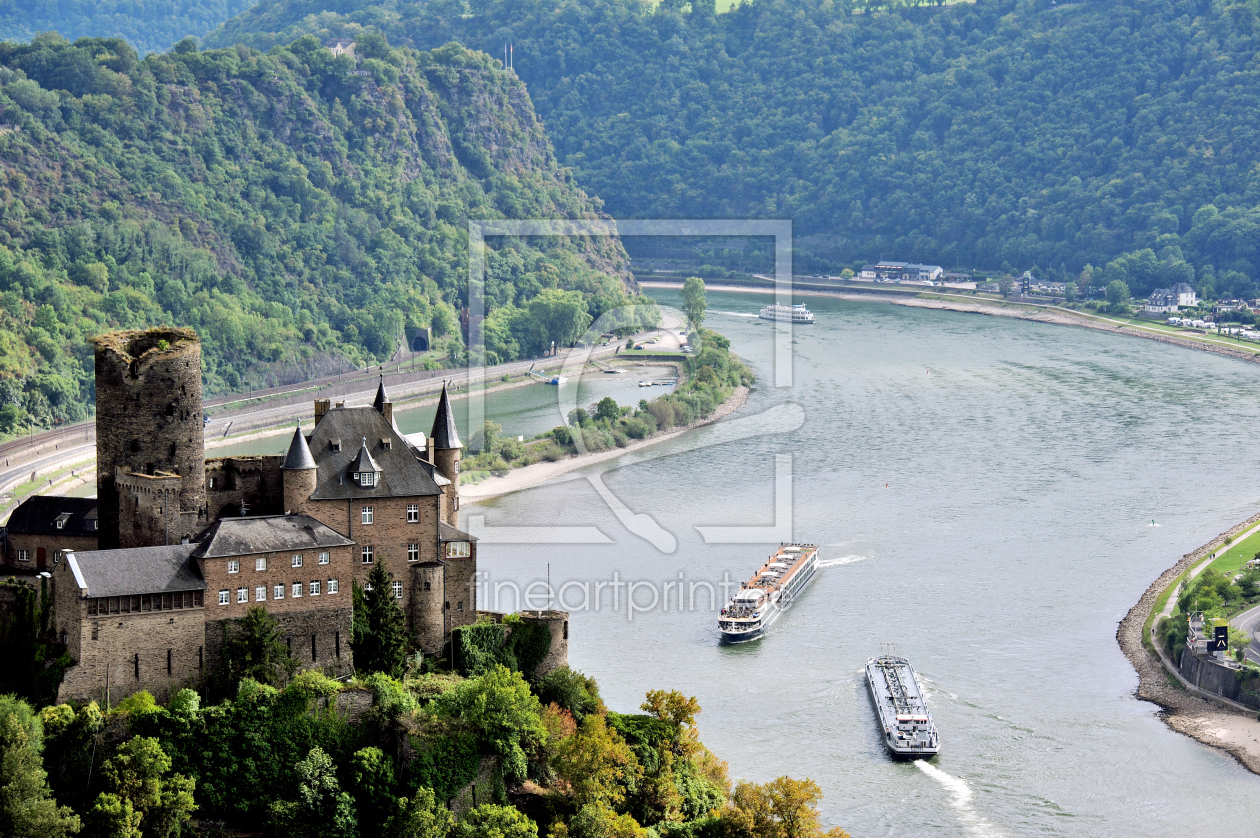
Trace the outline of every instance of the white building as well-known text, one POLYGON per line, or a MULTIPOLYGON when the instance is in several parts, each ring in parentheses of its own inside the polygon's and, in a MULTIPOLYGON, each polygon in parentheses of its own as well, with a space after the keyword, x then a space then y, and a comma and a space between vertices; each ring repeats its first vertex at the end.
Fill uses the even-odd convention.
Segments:
POLYGON ((1154 290, 1146 301, 1144 308, 1145 312, 1160 313, 1178 312, 1178 297, 1172 290, 1164 288, 1154 290))
POLYGON ((354 52, 355 42, 351 39, 331 39, 324 44, 330 50, 334 57, 336 57, 347 54, 354 58, 354 52))
POLYGON ((1176 305, 1184 307, 1193 307, 1197 305, 1197 295, 1194 289, 1186 283, 1177 283, 1170 291, 1177 296, 1176 305))
POLYGON ((935 282, 944 274, 943 267, 936 265, 888 261, 882 261, 877 263, 865 265, 860 274, 862 279, 871 280, 935 282))

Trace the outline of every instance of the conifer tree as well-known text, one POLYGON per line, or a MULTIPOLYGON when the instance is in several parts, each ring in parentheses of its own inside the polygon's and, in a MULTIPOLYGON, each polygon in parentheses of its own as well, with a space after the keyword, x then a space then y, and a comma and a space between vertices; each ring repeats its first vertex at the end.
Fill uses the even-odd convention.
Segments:
POLYGON ((402 676, 405 660, 407 637, 404 614, 398 603, 394 592, 392 575, 378 562, 370 572, 362 589, 355 589, 355 610, 352 648, 356 668, 360 673, 382 672, 396 678, 402 676))

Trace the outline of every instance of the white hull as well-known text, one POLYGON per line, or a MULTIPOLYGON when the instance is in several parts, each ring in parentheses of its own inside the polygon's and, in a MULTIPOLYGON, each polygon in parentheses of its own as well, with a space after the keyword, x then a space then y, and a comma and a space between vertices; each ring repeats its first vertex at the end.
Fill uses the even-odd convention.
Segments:
MULTIPOLYGON (((797 558, 792 571, 782 579, 782 585, 776 581, 766 587, 759 587, 755 582, 761 577, 757 575, 723 611, 718 623, 721 640, 725 643, 737 643, 760 638, 792 604, 795 599, 812 579, 817 569, 817 549, 810 547, 808 553, 797 558), (745 613, 737 613, 737 605, 741 599, 756 591, 764 593, 754 610, 745 609, 745 613)), ((782 557, 785 551, 782 547, 764 567, 774 568, 773 560, 782 557)), ((790 549, 799 550, 804 549, 792 545, 790 549)))
POLYGON ((888 655, 868 660, 865 671, 869 690, 877 714, 880 731, 885 747, 894 757, 912 759, 933 756, 939 752, 939 738, 912 667, 906 659, 888 655))

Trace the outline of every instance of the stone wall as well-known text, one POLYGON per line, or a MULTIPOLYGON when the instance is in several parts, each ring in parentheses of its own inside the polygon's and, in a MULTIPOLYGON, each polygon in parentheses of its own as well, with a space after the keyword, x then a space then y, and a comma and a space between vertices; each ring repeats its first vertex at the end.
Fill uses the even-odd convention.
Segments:
POLYGON ((283 478, 280 466, 282 460, 281 456, 213 457, 205 461, 206 499, 209 520, 214 521, 224 517, 235 517, 242 514, 253 515, 284 514, 283 501, 283 478))
MULTIPOLYGON (((292 655, 304 669, 317 668, 334 677, 349 674, 353 666, 350 644, 352 625, 352 603, 348 589, 337 606, 303 610, 292 610, 274 614, 292 655)), ((239 618, 229 619, 207 619, 205 626, 205 639, 208 670, 217 671, 221 665, 225 644, 236 634, 239 618)), ((212 610, 207 616, 215 616, 212 610)))
POLYGON ((1226 666, 1206 656, 1199 656, 1185 649, 1182 653, 1179 669, 1182 676, 1189 683, 1203 690, 1250 707, 1260 709, 1260 684, 1254 680, 1240 683, 1238 670, 1226 666))
POLYGON ((153 694, 158 701, 165 702, 177 689, 199 686, 204 669, 205 613, 200 607, 185 610, 87 617, 84 600, 78 600, 72 584, 57 585, 58 625, 67 627, 67 646, 76 664, 67 669, 58 693, 58 701, 92 701, 114 704, 125 696, 143 689, 153 694))
POLYGON ((551 643, 547 654, 536 667, 532 677, 539 678, 556 668, 568 665, 568 626, 569 616, 568 612, 553 610, 520 611, 522 621, 546 624, 551 636, 551 643))

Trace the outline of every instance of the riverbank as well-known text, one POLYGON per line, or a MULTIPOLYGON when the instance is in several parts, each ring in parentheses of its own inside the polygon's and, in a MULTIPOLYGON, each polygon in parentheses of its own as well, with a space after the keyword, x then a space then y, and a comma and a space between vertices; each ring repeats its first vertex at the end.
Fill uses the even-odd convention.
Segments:
POLYGON ((1118 625, 1116 639, 1139 676, 1137 698, 1157 704, 1164 710, 1162 717, 1169 727, 1204 744, 1227 752, 1253 773, 1260 774, 1260 722, 1253 713, 1236 710, 1186 690, 1165 666, 1152 646, 1144 643, 1144 626, 1159 598, 1182 574, 1224 546, 1227 538, 1232 540, 1260 522, 1259 513, 1183 557, 1156 579, 1118 625))
POLYGON ((715 422, 731 414, 746 403, 750 388, 742 386, 734 389, 730 397, 705 418, 655 434, 624 447, 570 457, 554 462, 542 462, 511 470, 504 476, 492 476, 478 483, 459 487, 461 504, 471 504, 541 485, 588 466, 607 461, 678 436, 698 427, 715 422))
MULTIPOLYGON (((933 293, 929 296, 880 294, 838 290, 828 291, 793 286, 793 296, 827 297, 862 302, 868 302, 987 315, 1069 326, 1075 326, 1126 335, 1208 352, 1260 364, 1260 346, 1253 350, 1210 338, 1198 339, 1183 337, 1112 320, 1106 316, 1073 311, 1068 309, 1024 303, 1009 303, 993 300, 978 300, 933 293)), ((774 289, 708 284, 707 290, 768 295, 773 295, 774 289)), ((641 286, 677 289, 679 285, 674 283, 645 280, 640 282, 641 286)))

